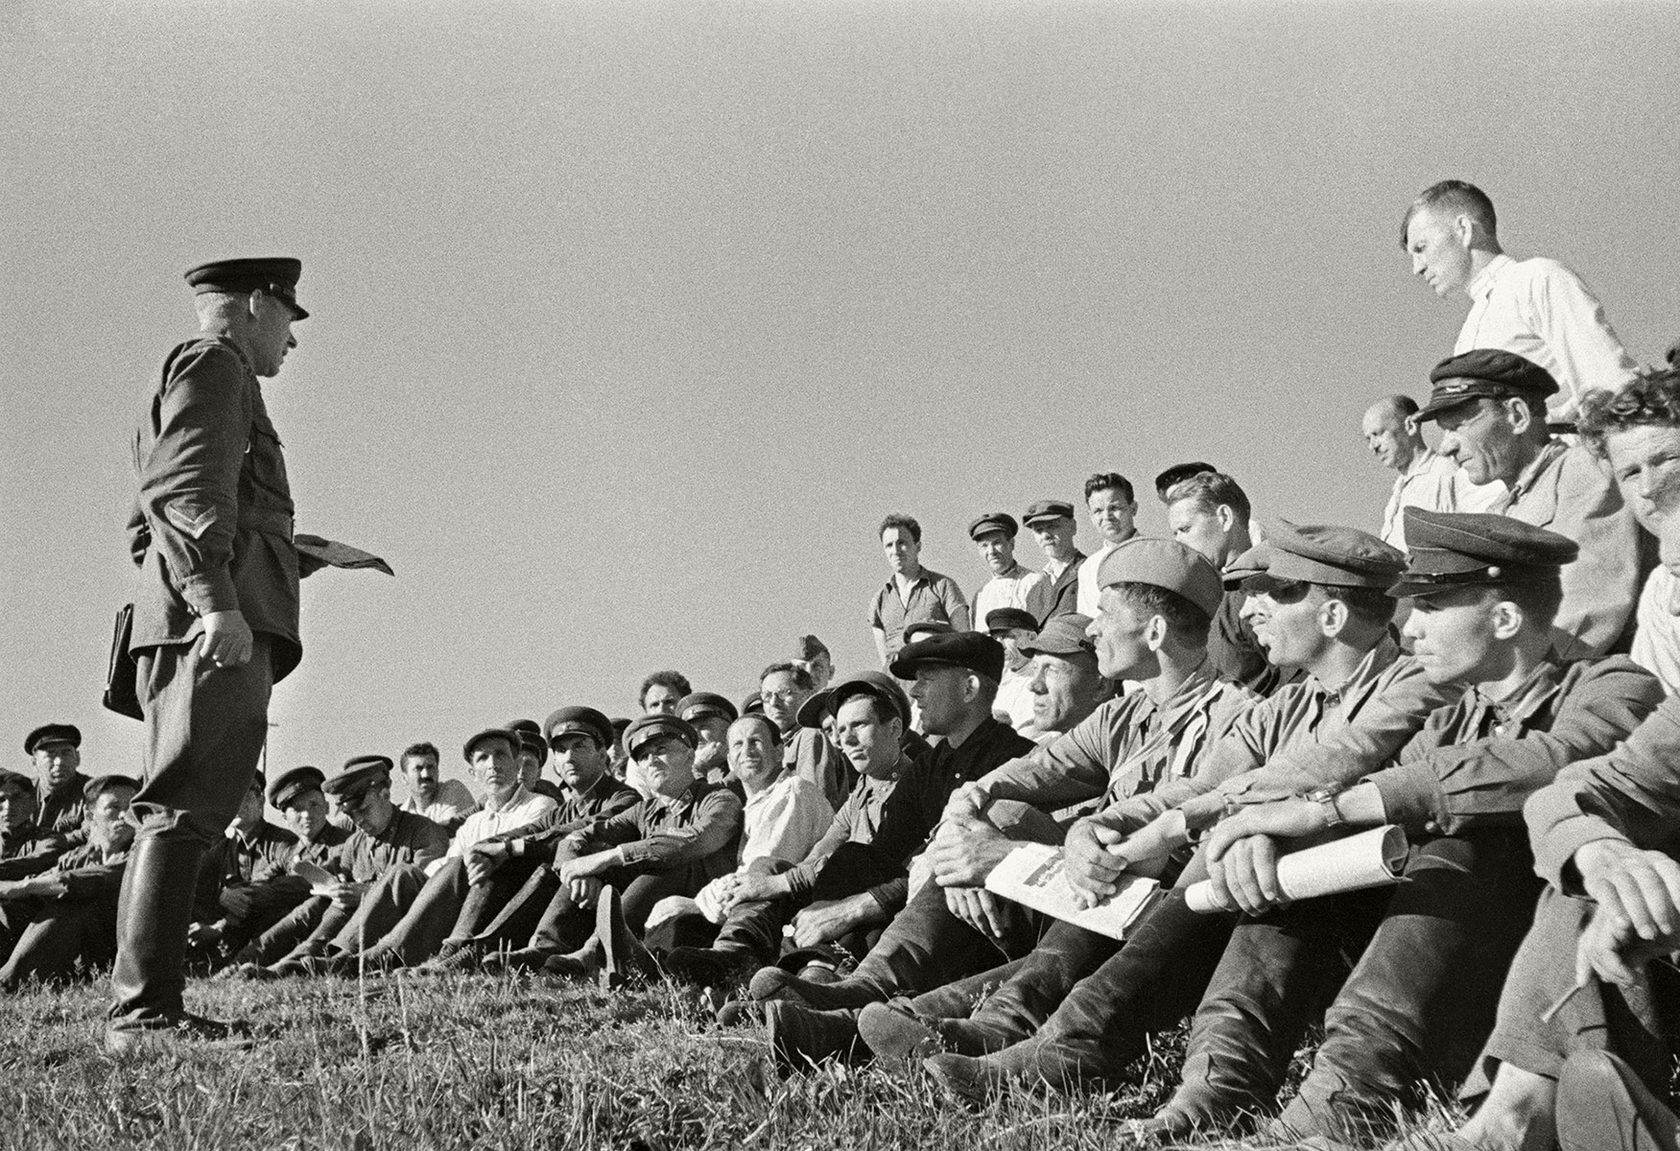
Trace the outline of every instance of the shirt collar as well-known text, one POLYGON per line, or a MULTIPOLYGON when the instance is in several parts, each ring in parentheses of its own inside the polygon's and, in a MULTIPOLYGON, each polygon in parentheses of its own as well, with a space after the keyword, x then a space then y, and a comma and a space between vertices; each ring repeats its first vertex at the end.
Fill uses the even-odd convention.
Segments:
POLYGON ((1162 704, 1151 708, 1159 711, 1163 722, 1170 726, 1189 713, 1205 710, 1207 697, 1222 688, 1210 661, 1205 658, 1162 704))
POLYGON ((1549 651, 1547 655, 1519 685, 1501 699, 1495 699, 1486 694, 1479 685, 1473 689, 1477 707, 1490 710, 1501 724, 1514 724, 1524 725, 1554 697, 1559 690, 1563 667, 1555 651, 1549 651))
POLYGON ((1529 490, 1557 457, 1568 450, 1568 445, 1561 439, 1552 437, 1533 460, 1519 474, 1514 484, 1509 485, 1513 498, 1517 497, 1529 490))
POLYGON ((1426 446, 1414 454, 1413 459, 1403 474, 1403 479, 1409 480, 1428 471, 1440 457, 1434 449, 1426 446))
POLYGON ((1472 300, 1481 301, 1490 294, 1499 275, 1505 268, 1514 262, 1510 256, 1502 253, 1493 258, 1471 281, 1465 289, 1472 300))
POLYGON ((1391 634, 1385 634, 1379 644, 1368 652, 1358 663, 1349 677, 1337 688, 1332 690, 1315 676, 1308 676, 1309 687, 1332 706, 1340 704, 1343 699, 1372 682, 1390 667, 1401 655, 1400 647, 1391 634))
POLYGON ((517 807, 531 799, 535 794, 521 782, 510 795, 507 800, 499 804, 494 804, 493 796, 487 793, 481 810, 487 814, 496 814, 517 807))

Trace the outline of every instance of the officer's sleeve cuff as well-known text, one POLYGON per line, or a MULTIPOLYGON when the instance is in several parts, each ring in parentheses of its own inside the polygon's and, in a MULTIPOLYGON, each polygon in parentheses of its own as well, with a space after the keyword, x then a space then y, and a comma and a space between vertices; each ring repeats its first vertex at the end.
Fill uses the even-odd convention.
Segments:
POLYGON ((224 569, 218 573, 193 575, 180 580, 178 588, 181 595, 200 617, 213 612, 239 611, 239 603, 230 572, 224 569))

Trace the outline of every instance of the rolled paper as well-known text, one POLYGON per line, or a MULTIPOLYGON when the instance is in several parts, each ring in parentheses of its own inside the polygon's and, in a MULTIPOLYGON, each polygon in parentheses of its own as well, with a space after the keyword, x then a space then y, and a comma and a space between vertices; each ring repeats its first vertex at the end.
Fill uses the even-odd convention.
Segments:
MULTIPOLYGON (((1409 847, 1402 827, 1386 825, 1282 856, 1277 863, 1278 882, 1288 900, 1297 901, 1398 883, 1409 847)), ((1236 909, 1216 902, 1212 882, 1204 879, 1185 888, 1185 899, 1190 910, 1204 913, 1236 909)))

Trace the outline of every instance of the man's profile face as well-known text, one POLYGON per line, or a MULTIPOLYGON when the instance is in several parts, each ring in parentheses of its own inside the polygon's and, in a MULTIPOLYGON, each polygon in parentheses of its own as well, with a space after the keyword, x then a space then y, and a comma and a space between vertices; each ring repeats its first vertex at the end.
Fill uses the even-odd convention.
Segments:
POLYGON ((293 796, 281 810, 282 816, 288 828, 301 839, 307 842, 313 842, 327 824, 329 811, 325 796, 320 790, 310 789, 293 796))
POLYGON ((1001 531, 991 531, 983 534, 975 541, 977 552, 993 573, 999 575, 1010 570, 1014 565, 1014 538, 1001 531))
POLYGON ((1088 655, 1074 657, 1042 652, 1033 657, 1029 687, 1031 693, 1034 724, 1041 731, 1067 731, 1074 717, 1082 715, 1085 701, 1097 693, 1100 677, 1095 661, 1088 655))
POLYGON ((1324 597, 1309 584, 1293 581, 1257 579, 1247 582, 1248 590, 1240 615, 1253 631, 1256 641, 1265 651, 1268 664, 1283 668, 1305 667, 1324 652, 1328 642, 1319 621, 1319 613, 1324 597))
POLYGON ((1107 543, 1121 543, 1135 533, 1136 504, 1115 487, 1093 492, 1086 501, 1092 524, 1107 543))
POLYGON ((882 544, 889 566, 895 574, 910 574, 918 569, 919 563, 920 544, 906 527, 887 527, 882 533, 882 544))
POLYGON ((655 713, 675 715, 681 697, 673 687, 660 683, 655 683, 648 688, 643 698, 642 704, 645 713, 651 714, 655 713))
POLYGON ((919 708, 922 730, 929 734, 949 734, 960 727, 968 713, 968 685, 972 674, 967 669, 951 665, 923 664, 916 668, 913 681, 908 688, 908 695, 919 708))
POLYGON ((638 744, 632 755, 645 783, 658 795, 674 798, 682 794, 693 781, 694 752, 681 737, 674 735, 653 735, 638 744))
POLYGON ((1033 534, 1037 543, 1048 558, 1059 559, 1070 554, 1073 548, 1076 529, 1073 520, 1065 517, 1058 516, 1048 519, 1037 520, 1028 527, 1033 534))
POLYGON ((1196 551, 1217 567, 1223 564, 1230 541, 1230 535, 1214 510, 1205 509, 1194 499, 1185 499, 1173 503, 1167 511, 1172 538, 1196 551))
POLYGON ((608 751, 585 733, 571 732, 556 737, 551 743, 554 771, 567 788, 575 793, 581 793, 592 787, 609 768, 608 751))
POLYGON ((1614 432, 1605 438, 1605 448, 1610 468, 1625 501, 1641 524, 1660 538, 1663 534, 1659 521, 1672 515, 1680 505, 1680 427, 1645 425, 1614 432))
POLYGON ((1439 453, 1456 461, 1472 483, 1481 485, 1506 477, 1518 470, 1514 465, 1520 451, 1517 434, 1503 401, 1482 397, 1439 413, 1437 419, 1442 431, 1439 453))
POLYGON ((251 309, 254 314, 249 330, 248 349, 255 374, 262 377, 273 377, 278 374, 288 351, 298 345, 291 329, 296 316, 291 307, 278 297, 260 291, 251 293, 251 309))
POLYGON ((1097 610, 1086 634, 1094 641, 1100 674, 1109 680, 1149 678, 1156 665, 1155 656, 1147 641, 1146 634, 1149 618, 1142 615, 1116 589, 1108 588, 1100 593, 1097 610))
POLYGON ((1464 587, 1412 598, 1412 611, 1403 628, 1404 634, 1411 639, 1414 657, 1431 684, 1470 684, 1482 681, 1497 643, 1494 633, 1494 608, 1498 599, 1485 588, 1464 587))
POLYGON ((47 785, 50 791, 68 784, 75 775, 80 763, 79 750, 67 742, 59 741, 48 741, 37 745, 33 755, 33 762, 38 775, 47 785))
POLYGON ((403 773, 410 789, 422 802, 429 803, 437 791, 439 780, 439 765, 436 758, 427 754, 405 756, 402 766, 403 773))
POLYGON ((1422 277, 1442 297, 1465 289, 1470 281, 1472 263, 1466 228, 1458 224, 1459 217, 1449 215, 1430 205, 1414 212, 1408 222, 1406 247, 1411 259, 1413 273, 1422 277))
POLYGON ((1010 628, 990 633, 1005 648, 1005 667, 1012 671, 1019 671, 1029 662, 1029 658, 1021 650, 1022 645, 1029 644, 1037 638, 1037 632, 1027 628, 1010 628))
POLYGON ((1410 428, 1405 418, 1392 408, 1385 406, 1367 411, 1362 421, 1362 434, 1369 449, 1385 468, 1402 472, 1410 463, 1413 452, 1410 428))
POLYGON ((473 748, 470 763, 475 774, 483 785, 493 794, 504 795, 510 792, 520 784, 521 770, 519 759, 510 740, 498 736, 480 740, 473 748))

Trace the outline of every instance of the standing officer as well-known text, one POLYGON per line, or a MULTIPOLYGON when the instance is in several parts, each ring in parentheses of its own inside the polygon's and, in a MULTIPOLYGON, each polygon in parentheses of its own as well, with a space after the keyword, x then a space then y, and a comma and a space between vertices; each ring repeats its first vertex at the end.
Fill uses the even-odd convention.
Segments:
POLYGON ((122 884, 106 1046, 114 1055, 134 1050, 147 1036, 226 1038, 234 1028, 190 1014, 183 1008, 184 956, 193 902, 180 896, 194 887, 201 858, 237 813, 266 737, 269 693, 299 663, 299 557, 293 538, 293 507, 279 438, 267 413, 258 377, 274 377, 295 342, 291 325, 307 316, 294 297, 302 263, 286 257, 219 261, 192 268, 184 277, 195 292, 200 334, 172 349, 139 421, 132 451, 140 488, 129 526, 132 557, 139 568, 131 648, 137 664, 137 690, 145 716, 144 783, 132 805, 140 825, 122 884))

